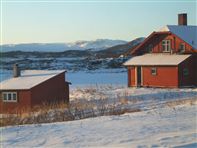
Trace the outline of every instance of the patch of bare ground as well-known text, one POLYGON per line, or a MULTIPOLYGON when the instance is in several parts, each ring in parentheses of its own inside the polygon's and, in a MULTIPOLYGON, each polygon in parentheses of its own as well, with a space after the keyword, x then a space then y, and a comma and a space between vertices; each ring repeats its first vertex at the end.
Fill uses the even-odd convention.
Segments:
POLYGON ((177 106, 185 105, 189 105, 189 106, 193 105, 197 105, 197 98, 189 98, 191 99, 178 100, 166 102, 165 105, 171 108, 173 108, 177 106))

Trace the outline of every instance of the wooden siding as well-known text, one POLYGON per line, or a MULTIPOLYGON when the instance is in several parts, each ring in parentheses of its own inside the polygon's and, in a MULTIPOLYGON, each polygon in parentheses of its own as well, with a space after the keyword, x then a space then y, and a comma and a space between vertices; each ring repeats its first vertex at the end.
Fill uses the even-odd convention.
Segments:
POLYGON ((12 90, 8 91, 1 91, 0 96, 0 113, 13 113, 13 114, 23 110, 26 110, 30 108, 31 104, 31 92, 28 90, 12 90), (2 97, 2 92, 17 92, 17 102, 3 102, 2 97))
POLYGON ((159 66, 146 66, 148 67, 143 67, 143 84, 141 85, 148 87, 165 87, 174 88, 178 87, 178 67, 174 66, 172 67, 164 66, 166 67, 159 66), (156 75, 152 75, 151 72, 151 68, 152 68, 155 67, 157 69, 157 73, 156 75))
POLYGON ((152 51, 151 53, 164 53, 162 49, 162 40, 170 40, 171 42, 171 50, 173 51, 168 53, 182 53, 180 54, 189 53, 194 53, 193 48, 187 43, 180 38, 173 34, 168 32, 169 33, 156 34, 158 33, 156 33, 146 40, 141 46, 137 47, 136 48, 132 54, 136 55, 140 55, 146 53, 150 53, 149 51, 149 46, 152 45, 152 51), (184 43, 185 45, 185 52, 180 52, 180 50, 179 48, 181 43, 184 43))
POLYGON ((135 67, 128 67, 128 85, 129 87, 136 86, 136 79, 135 81, 136 77, 136 74, 135 67))
POLYGON ((68 102, 69 98, 68 99, 69 90, 66 90, 65 74, 63 73, 56 76, 36 86, 31 89, 31 106, 40 105, 44 103, 50 103, 63 101, 68 102))
POLYGON ((196 78, 197 80, 196 65, 197 67, 196 63, 196 59, 197 60, 195 56, 192 56, 192 57, 182 62, 179 66, 179 85, 180 87, 187 86, 192 86, 196 85, 197 87, 196 78), (188 69, 188 75, 184 75, 184 69, 188 69))
MULTIPOLYGON (((179 86, 178 79, 178 67, 176 66, 143 66, 142 69, 142 86, 149 87, 160 87, 177 88, 179 86), (152 75, 151 72, 151 68, 153 68, 153 67, 157 69, 157 73, 156 75, 152 75)), ((129 86, 131 87, 135 87, 136 85, 137 78, 136 77, 135 71, 135 67, 129 69, 131 72, 129 86)))

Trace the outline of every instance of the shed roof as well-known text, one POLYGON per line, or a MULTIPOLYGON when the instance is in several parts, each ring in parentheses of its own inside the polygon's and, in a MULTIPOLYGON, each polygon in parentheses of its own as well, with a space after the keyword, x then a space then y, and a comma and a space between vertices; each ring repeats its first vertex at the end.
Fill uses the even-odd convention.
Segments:
POLYGON ((65 72, 65 70, 26 70, 21 72, 21 76, 15 78, 11 78, 7 80, 1 82, 0 85, 0 90, 19 90, 30 89, 35 86, 53 77, 54 77, 59 74, 65 72))
POLYGON ((170 65, 168 66, 174 66, 179 64, 191 56, 192 55, 181 55, 173 54, 175 55, 169 54, 144 54, 146 55, 136 56, 134 57, 124 63, 123 65, 128 66, 136 66, 140 65, 145 66, 151 65, 151 66, 155 65, 164 66, 170 65))
POLYGON ((169 25, 165 26, 158 31, 160 32, 164 32, 169 31, 176 35, 186 42, 195 49, 197 50, 197 26, 180 25, 179 25, 169 25))

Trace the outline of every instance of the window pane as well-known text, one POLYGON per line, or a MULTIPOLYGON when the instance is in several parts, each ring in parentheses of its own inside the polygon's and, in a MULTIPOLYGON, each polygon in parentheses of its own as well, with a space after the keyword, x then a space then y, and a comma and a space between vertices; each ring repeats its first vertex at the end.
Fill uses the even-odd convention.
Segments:
POLYGON ((184 76, 188 76, 189 74, 189 70, 186 68, 183 69, 183 74, 184 76))
POLYGON ((151 68, 151 73, 152 75, 156 75, 157 73, 157 69, 155 68, 151 68))
POLYGON ((183 52, 185 51, 185 44, 181 43, 179 46, 180 51, 183 52))
POLYGON ((151 44, 149 45, 148 46, 148 52, 152 52, 153 50, 153 45, 151 44))
POLYGON ((7 94, 4 93, 3 96, 3 100, 7 100, 7 94))
POLYGON ((16 95, 17 94, 13 93, 13 98, 12 98, 15 102, 16 100, 16 95))
POLYGON ((168 43, 167 50, 168 51, 170 51, 170 45, 168 43))
POLYGON ((13 99, 11 97, 11 93, 9 93, 8 96, 8 100, 9 100, 13 99))

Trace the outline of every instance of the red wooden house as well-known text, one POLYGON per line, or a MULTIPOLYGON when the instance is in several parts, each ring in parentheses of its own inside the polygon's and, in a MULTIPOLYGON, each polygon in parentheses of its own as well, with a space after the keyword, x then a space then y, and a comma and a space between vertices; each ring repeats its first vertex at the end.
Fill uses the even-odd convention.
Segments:
POLYGON ((197 26, 187 26, 187 14, 179 14, 179 21, 178 25, 168 25, 164 27, 158 31, 151 34, 138 46, 132 51, 132 55, 134 55, 134 57, 124 63, 128 70, 128 86, 131 87, 145 86, 146 87, 169 87, 173 88, 180 87, 186 87, 197 86, 197 26))
POLYGON ((32 108, 32 107, 41 105, 45 103, 69 102, 69 86, 68 82, 65 82, 65 70, 54 70, 50 71, 42 70, 26 70, 21 72, 21 75, 18 69, 17 65, 15 65, 14 68, 14 77, 4 81, 0 83, 0 113, 15 113, 22 110, 32 108))

